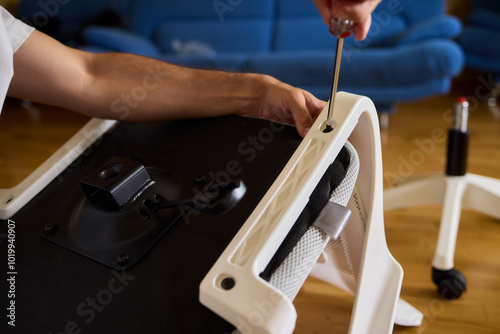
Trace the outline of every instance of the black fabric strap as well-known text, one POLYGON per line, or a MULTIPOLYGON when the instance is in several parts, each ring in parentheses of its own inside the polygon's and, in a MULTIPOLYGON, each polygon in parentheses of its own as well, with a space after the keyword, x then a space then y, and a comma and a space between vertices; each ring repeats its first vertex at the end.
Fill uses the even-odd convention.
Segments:
POLYGON ((343 147, 334 162, 330 165, 325 173, 312 193, 307 204, 301 214, 296 221, 283 242, 265 269, 260 275, 265 281, 270 281, 271 277, 276 270, 286 258, 306 232, 312 225, 328 202, 332 193, 339 185, 345 177, 350 163, 350 155, 347 149, 343 147))

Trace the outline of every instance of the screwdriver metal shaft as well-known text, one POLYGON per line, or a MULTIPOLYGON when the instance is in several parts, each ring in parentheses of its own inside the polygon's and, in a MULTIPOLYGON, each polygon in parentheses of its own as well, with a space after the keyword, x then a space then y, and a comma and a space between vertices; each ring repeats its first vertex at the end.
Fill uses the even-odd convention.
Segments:
POLYGON ((339 18, 331 18, 330 31, 337 39, 336 49, 333 73, 329 103, 327 115, 326 127, 323 132, 329 132, 333 130, 333 111, 335 103, 340 67, 343 45, 344 38, 350 36, 352 32, 353 21, 339 18))

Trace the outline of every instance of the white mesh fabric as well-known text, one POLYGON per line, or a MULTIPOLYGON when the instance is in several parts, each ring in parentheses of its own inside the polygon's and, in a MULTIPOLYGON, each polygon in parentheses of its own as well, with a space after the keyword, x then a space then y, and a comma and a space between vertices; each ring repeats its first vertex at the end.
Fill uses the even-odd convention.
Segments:
MULTIPOLYGON (((284 293, 290 300, 294 299, 316 262, 329 242, 329 237, 320 229, 312 226, 304 235, 280 266, 273 274, 270 280, 270 284, 284 293)), ((346 176, 332 194, 330 201, 346 206, 354 189, 359 169, 359 157, 354 147, 347 141, 345 146, 350 155, 350 162, 346 176)), ((346 227, 350 226, 350 221, 346 227)))
POLYGON ((327 243, 330 238, 321 230, 313 226, 307 231, 280 266, 271 277, 270 284, 280 290, 292 301, 300 289, 327 243))
POLYGON ((351 198, 356 183, 359 170, 359 157, 354 147, 350 142, 346 142, 345 146, 348 151, 350 155, 350 161, 346 176, 339 186, 332 193, 330 201, 337 203, 343 206, 347 206, 348 203, 351 198))

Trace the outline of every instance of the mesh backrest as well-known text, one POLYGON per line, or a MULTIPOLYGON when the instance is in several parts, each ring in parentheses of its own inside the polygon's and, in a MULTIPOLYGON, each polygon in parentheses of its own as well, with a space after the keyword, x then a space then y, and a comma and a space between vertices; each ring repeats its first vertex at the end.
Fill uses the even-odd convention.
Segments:
MULTIPOLYGON (((321 229, 312 226, 304 235, 284 261, 271 277, 270 284, 284 293, 290 300, 294 299, 316 262, 327 245, 330 238, 321 229)), ((354 189, 359 169, 359 158, 355 149, 348 141, 345 146, 350 155, 350 164, 345 178, 333 192, 330 201, 346 206, 350 199, 354 189)), ((344 230, 343 234, 351 222, 349 222, 344 230)))

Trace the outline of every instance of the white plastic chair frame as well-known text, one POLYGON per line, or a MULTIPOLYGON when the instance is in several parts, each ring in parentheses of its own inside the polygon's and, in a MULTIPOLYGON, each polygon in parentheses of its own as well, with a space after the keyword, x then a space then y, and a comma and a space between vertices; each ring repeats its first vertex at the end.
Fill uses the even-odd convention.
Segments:
POLYGON ((310 195, 329 165, 333 161, 348 138, 359 153, 360 167, 357 189, 367 212, 367 222, 361 266, 351 319, 349 333, 392 333, 396 309, 404 271, 389 252, 385 239, 383 212, 382 158, 377 113, 373 103, 367 98, 341 92, 337 95, 334 114, 334 131, 323 133, 327 112, 325 108, 286 166, 253 212, 201 283, 199 301, 234 325, 243 333, 292 333, 296 322, 296 312, 291 302, 286 296, 259 277, 305 206, 310 195), (225 278, 232 278, 236 284, 230 289, 224 289, 221 285, 225 278))

